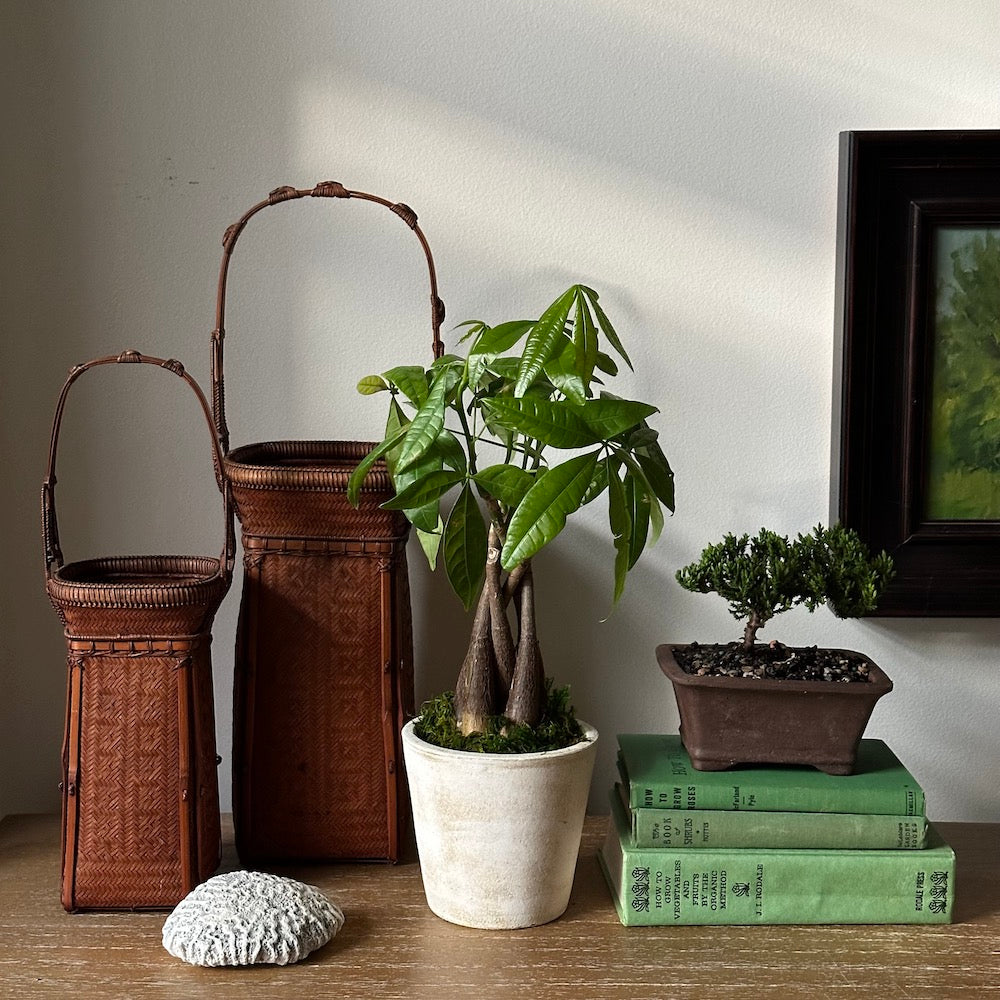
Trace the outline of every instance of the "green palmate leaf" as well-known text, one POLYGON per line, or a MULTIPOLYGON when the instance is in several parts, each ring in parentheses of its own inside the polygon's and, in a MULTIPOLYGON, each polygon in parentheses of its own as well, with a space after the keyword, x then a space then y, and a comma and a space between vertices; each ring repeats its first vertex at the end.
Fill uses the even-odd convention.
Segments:
POLYGON ((468 328, 467 332, 461 336, 458 343, 463 343, 471 339, 478 337, 481 333, 490 328, 483 321, 477 320, 469 320, 456 325, 455 329, 468 328))
POLYGON ((454 433, 445 428, 428 451, 441 459, 443 464, 458 472, 465 474, 467 470, 467 456, 461 443, 454 433))
POLYGON ((655 493, 636 457, 625 450, 620 448, 615 448, 614 453, 627 465, 630 475, 635 479, 637 487, 649 503, 649 518, 651 533, 649 544, 655 544, 661 534, 664 522, 663 516, 655 493))
POLYGON ((383 378, 400 390, 408 399, 418 407, 424 403, 428 395, 428 388, 427 375, 424 369, 419 366, 399 366, 383 373, 383 378))
MULTIPOLYGON (((393 478, 395 490, 399 494, 432 473, 441 473, 446 465, 459 474, 460 481, 467 473, 465 452, 450 430, 443 430, 435 442, 422 457, 402 471, 394 470, 394 456, 399 450, 399 446, 385 456, 393 478)), ((421 507, 403 508, 407 519, 419 530, 432 533, 439 519, 439 502, 436 496, 421 507)), ((395 402, 397 414, 390 413, 390 424, 399 420, 404 424, 409 422, 402 410, 395 402)))
POLYGON ((482 470, 473 477, 477 484, 489 495, 510 508, 516 507, 536 480, 536 476, 516 466, 505 464, 497 464, 482 470))
POLYGON ((389 389, 389 385, 383 377, 374 374, 363 377, 357 384, 357 391, 363 395, 372 395, 389 389))
POLYGON ((453 588, 468 611, 474 603, 484 579, 488 544, 487 528, 471 487, 466 483, 453 507, 444 530, 443 549, 446 573, 453 588))
POLYGON ((454 385, 449 376, 449 369, 443 368, 435 373, 427 397, 415 414, 408 428, 402 448, 397 460, 397 469, 404 470, 425 454, 438 438, 443 429, 447 394, 454 385))
POLYGON ((530 489, 515 511, 509 525, 501 559, 502 566, 509 571, 522 561, 530 558, 558 535, 564 526, 567 516, 579 508, 593 480, 600 453, 592 452, 571 459, 553 468, 530 489))
POLYGON ((488 365, 488 371, 495 375, 499 379, 504 382, 510 383, 511 387, 516 379, 520 363, 519 359, 515 357, 497 357, 488 365))
POLYGON ((588 296, 599 326, 605 337, 628 366, 632 370, 632 364, 614 328, 599 303, 599 295, 592 289, 583 286, 583 291, 588 296))
POLYGON ((643 421, 641 425, 622 438, 621 443, 630 450, 634 451, 640 448, 647 447, 655 443, 658 439, 658 433, 655 429, 651 428, 643 421))
POLYGON ((575 285, 548 307, 537 322, 533 324, 523 350, 514 391, 516 397, 522 397, 541 372, 559 344, 577 291, 575 285))
POLYGON ((404 427, 391 436, 386 438, 366 455, 359 463, 352 473, 349 479, 347 492, 348 500, 352 505, 357 506, 362 485, 367 474, 378 459, 381 458, 402 441, 406 435, 408 428, 404 427))
POLYGON ((598 341, 597 334, 590 311, 583 296, 577 296, 574 329, 574 342, 576 353, 576 367, 589 396, 589 387, 592 380, 598 353, 598 341))
POLYGON ((577 368, 577 354, 575 344, 568 338, 564 338, 564 344, 562 348, 544 367, 545 374, 551 384, 564 394, 573 403, 582 404, 586 399, 586 385, 577 368))
POLYGON ((490 418, 490 426, 500 425, 514 431, 536 439, 547 445, 557 448, 579 448, 598 443, 602 440, 602 435, 593 431, 576 412, 577 408, 568 403, 532 396, 518 398, 484 399, 482 405, 490 418))
POLYGON ((595 366, 597 369, 612 377, 618 376, 618 366, 614 360, 610 355, 599 351, 597 355, 595 366))
MULTIPOLYGON (((388 439, 406 428, 409 424, 410 420, 394 397, 390 401, 389 411, 387 418, 384 438, 388 439)), ((388 470, 395 486, 396 463, 401 445, 397 445, 386 453, 385 458, 388 470)))
POLYGON ((631 517, 624 486, 617 473, 617 462, 610 456, 606 459, 609 493, 609 522, 614 541, 616 553, 614 569, 614 602, 617 603, 623 591, 629 563, 632 529, 631 517))
POLYGON ((416 535, 432 572, 436 569, 437 559, 443 533, 443 523, 439 515, 434 530, 426 531, 418 527, 415 528, 416 535))
MULTIPOLYGON (((414 483, 433 473, 442 472, 442 463, 440 457, 430 452, 404 471, 394 475, 394 485, 397 493, 407 490, 414 483)), ((435 498, 422 506, 405 508, 403 513, 414 527, 427 531, 433 530, 439 518, 439 499, 435 498)))
POLYGON ((672 512, 675 508, 674 493, 674 475, 664 454, 658 443, 654 441, 650 444, 635 448, 635 456, 643 471, 644 475, 656 497, 672 512))
POLYGON ((608 486, 607 466, 605 462, 600 462, 595 469, 592 481, 586 492, 580 506, 584 506, 590 503, 605 492, 608 486))
POLYGON ((494 357, 492 354, 474 354, 470 353, 467 363, 466 378, 468 385, 477 389, 480 387, 483 380, 483 376, 494 357))
MULTIPOLYGON (((638 483, 630 471, 626 476, 624 485, 625 489, 626 504, 630 512, 631 520, 631 535, 629 545, 629 552, 628 569, 633 568, 644 550, 649 533, 651 502, 642 487, 638 483)), ((654 497, 652 503, 656 502, 654 497)))
POLYGON ((534 325, 533 321, 527 320, 505 322, 494 327, 484 327, 479 337, 470 350, 470 354, 501 354, 511 349, 534 325))
POLYGON ((439 469, 435 469, 414 480, 405 488, 398 491, 396 496, 381 505, 383 509, 394 510, 415 510, 436 502, 447 492, 466 478, 463 473, 439 469))
POLYGON ((574 408, 589 428, 601 439, 613 438, 640 424, 649 416, 657 411, 656 407, 644 403, 621 399, 610 396, 603 396, 596 399, 589 399, 574 408))

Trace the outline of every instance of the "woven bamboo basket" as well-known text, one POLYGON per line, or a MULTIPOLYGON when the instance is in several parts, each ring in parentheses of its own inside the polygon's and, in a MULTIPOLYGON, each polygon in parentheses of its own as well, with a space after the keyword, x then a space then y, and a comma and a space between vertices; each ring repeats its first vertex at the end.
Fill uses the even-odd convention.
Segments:
POLYGON ((64 564, 59 542, 55 500, 57 444, 69 388, 85 371, 110 363, 154 364, 181 377, 195 392, 209 427, 217 474, 222 484, 220 451, 207 399, 179 362, 128 352, 87 362, 72 369, 57 401, 42 499, 47 592, 64 626, 68 663, 65 731, 62 754, 62 903, 67 910, 169 908, 218 868, 221 842, 210 641, 213 618, 230 585, 235 547, 228 490, 224 489, 225 543, 220 558, 166 555, 106 557, 64 564))
POLYGON ((413 713, 412 627, 405 546, 410 525, 400 513, 379 509, 394 494, 385 463, 376 463, 365 480, 358 510, 349 504, 345 493, 351 472, 375 443, 343 441, 268 441, 230 450, 225 411, 223 355, 227 279, 233 250, 247 222, 263 208, 306 197, 362 200, 386 207, 406 223, 422 244, 430 279, 433 356, 441 356, 440 326, 444 315, 430 249, 411 208, 328 181, 310 189, 278 188, 226 230, 212 343, 213 407, 224 456, 224 467, 242 529, 244 580, 238 627, 235 671, 233 796, 237 851, 244 864, 281 861, 397 860, 407 815, 400 731, 413 713))

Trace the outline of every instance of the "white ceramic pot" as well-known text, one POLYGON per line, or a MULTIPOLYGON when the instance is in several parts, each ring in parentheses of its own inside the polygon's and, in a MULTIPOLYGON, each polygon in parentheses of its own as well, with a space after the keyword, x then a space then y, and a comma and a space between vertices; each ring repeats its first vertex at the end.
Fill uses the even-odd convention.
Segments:
POLYGON ((523 754, 484 754, 438 748, 416 737, 412 721, 402 729, 403 744, 421 872, 428 905, 439 917, 460 925, 492 929, 528 927, 553 920, 565 912, 571 891, 596 752, 597 730, 581 722, 588 741, 555 751, 523 754))

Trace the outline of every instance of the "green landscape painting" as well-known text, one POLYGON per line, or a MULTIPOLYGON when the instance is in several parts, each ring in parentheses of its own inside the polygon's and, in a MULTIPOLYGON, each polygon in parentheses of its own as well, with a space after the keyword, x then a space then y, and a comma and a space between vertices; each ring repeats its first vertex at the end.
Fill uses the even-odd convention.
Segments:
POLYGON ((941 227, 935 232, 936 288, 932 342, 932 379, 928 432, 924 516, 930 520, 1000 520, 1000 228, 974 227, 941 227))

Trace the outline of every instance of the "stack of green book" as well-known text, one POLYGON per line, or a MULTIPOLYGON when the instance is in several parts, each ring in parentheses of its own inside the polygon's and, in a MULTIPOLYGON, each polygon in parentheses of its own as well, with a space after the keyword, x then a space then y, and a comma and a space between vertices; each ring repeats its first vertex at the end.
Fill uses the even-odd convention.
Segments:
POLYGON ((757 766, 717 772, 695 770, 677 735, 620 734, 618 764, 621 780, 611 792, 611 821, 599 858, 623 924, 945 923, 951 920, 955 866, 954 853, 926 821, 924 790, 882 740, 862 740, 854 774, 835 777, 807 767, 757 766))

